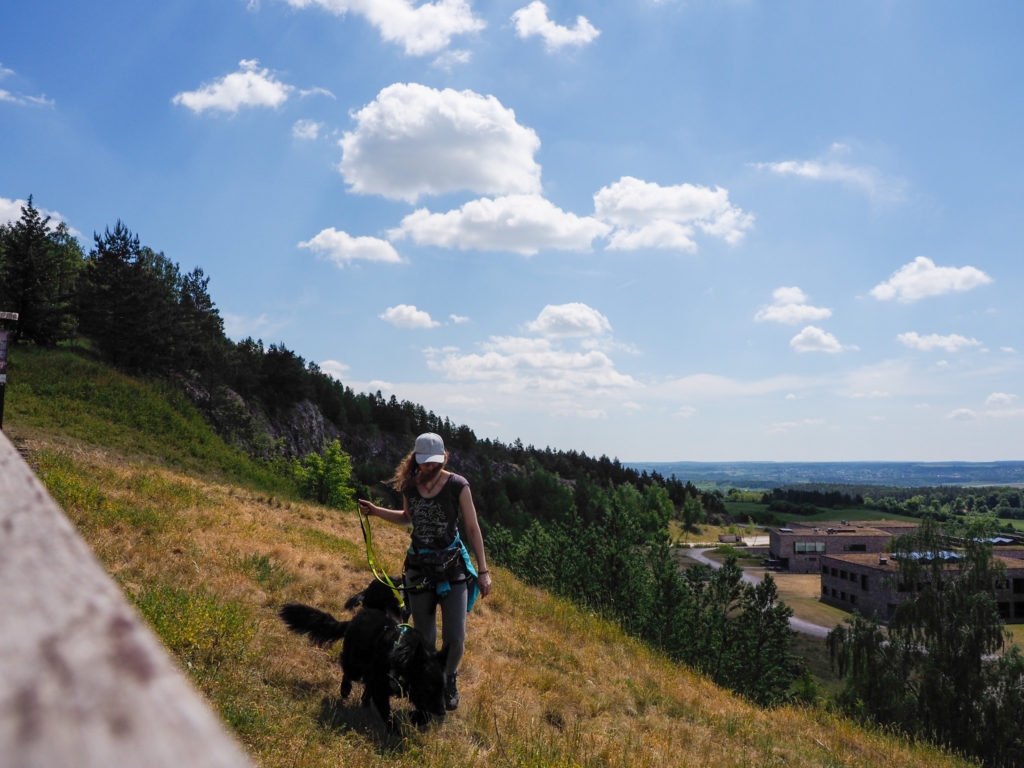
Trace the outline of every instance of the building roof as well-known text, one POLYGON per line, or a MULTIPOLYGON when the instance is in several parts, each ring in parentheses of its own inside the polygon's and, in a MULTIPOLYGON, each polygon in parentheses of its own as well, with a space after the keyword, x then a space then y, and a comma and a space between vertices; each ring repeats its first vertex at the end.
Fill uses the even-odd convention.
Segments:
MULTIPOLYGON (((869 567, 880 570, 895 572, 899 570, 898 553, 846 553, 842 554, 822 554, 821 559, 822 569, 829 561, 869 567)), ((1024 562, 1018 559, 996 554, 992 558, 1003 565, 1008 572, 1024 575, 1024 562)), ((946 566, 952 570, 958 567, 959 559, 948 559, 946 566)), ((923 555, 920 553, 910 553, 917 555, 919 560, 923 555)))
POLYGON ((813 537, 842 535, 851 536, 883 536, 889 538, 893 537, 891 533, 861 524, 854 526, 850 524, 843 525, 828 523, 821 523, 815 526, 807 526, 776 528, 776 532, 789 536, 813 537))

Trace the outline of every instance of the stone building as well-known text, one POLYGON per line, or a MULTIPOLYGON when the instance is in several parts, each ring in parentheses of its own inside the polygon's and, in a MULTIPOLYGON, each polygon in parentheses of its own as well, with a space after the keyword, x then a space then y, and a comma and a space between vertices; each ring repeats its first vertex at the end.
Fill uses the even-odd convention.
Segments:
MULTIPOLYGON (((857 611, 866 617, 876 616, 881 622, 888 622, 898 604, 916 590, 919 586, 900 583, 899 564, 889 554, 828 554, 821 558, 821 601, 849 612, 857 611)), ((996 586, 996 598, 1002 618, 1008 623, 1024 623, 1024 560, 995 554, 994 558, 1006 568, 1006 579, 996 586)), ((951 557, 946 569, 954 573, 958 567, 956 557, 951 557)))
POLYGON ((822 522, 811 526, 792 522, 788 527, 774 528, 769 531, 769 559, 777 569, 794 573, 818 573, 821 569, 821 561, 824 556, 841 554, 862 553, 876 554, 885 552, 887 546, 894 536, 908 532, 916 527, 916 523, 906 523, 899 521, 841 522, 822 522))

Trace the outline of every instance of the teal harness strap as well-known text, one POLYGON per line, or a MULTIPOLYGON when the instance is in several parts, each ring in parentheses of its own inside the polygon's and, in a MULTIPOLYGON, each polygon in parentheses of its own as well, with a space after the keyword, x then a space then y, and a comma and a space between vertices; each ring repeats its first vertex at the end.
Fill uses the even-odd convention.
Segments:
POLYGON ((362 531, 367 555, 368 564, 375 579, 389 587, 393 592, 402 611, 405 611, 406 607, 401 591, 392 581, 385 570, 378 565, 372 538, 372 532, 369 519, 365 518, 361 510, 357 506, 357 513, 362 531))

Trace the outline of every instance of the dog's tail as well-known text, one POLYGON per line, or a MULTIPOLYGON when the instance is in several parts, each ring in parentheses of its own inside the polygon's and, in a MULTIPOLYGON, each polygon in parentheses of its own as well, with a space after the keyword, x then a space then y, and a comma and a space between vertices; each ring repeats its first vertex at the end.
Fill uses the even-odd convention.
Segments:
POLYGON ((348 626, 349 622, 339 622, 334 617, 327 613, 305 605, 296 603, 287 603, 280 609, 279 614, 289 629, 294 632, 308 636, 312 642, 319 646, 325 646, 343 637, 348 626))

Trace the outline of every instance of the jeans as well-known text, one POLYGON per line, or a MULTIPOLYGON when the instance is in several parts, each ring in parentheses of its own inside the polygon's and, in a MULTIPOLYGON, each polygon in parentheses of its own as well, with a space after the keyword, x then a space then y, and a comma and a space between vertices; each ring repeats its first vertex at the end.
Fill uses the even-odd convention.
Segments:
MULTIPOLYGON (((429 589, 412 593, 409 597, 409 603, 413 624, 424 636, 429 646, 436 648, 437 632, 437 607, 439 602, 441 609, 441 622, 442 645, 449 648, 446 669, 447 674, 456 672, 464 654, 467 611, 467 584, 463 581, 451 584, 450 592, 441 599, 434 590, 429 589)), ((407 583, 416 583, 416 573, 411 571, 407 583)))

